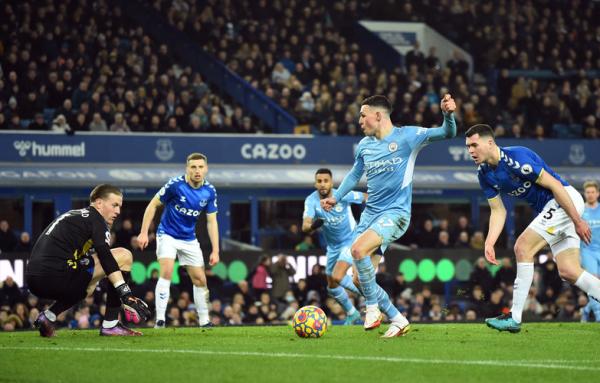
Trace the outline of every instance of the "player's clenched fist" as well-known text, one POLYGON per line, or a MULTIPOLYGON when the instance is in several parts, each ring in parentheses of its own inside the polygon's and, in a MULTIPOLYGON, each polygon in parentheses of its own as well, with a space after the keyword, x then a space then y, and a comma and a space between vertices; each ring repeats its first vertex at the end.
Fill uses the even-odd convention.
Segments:
POLYGON ((451 96, 450 94, 445 94, 441 102, 441 110, 445 113, 450 113, 454 112, 456 108, 456 104, 454 100, 451 96))

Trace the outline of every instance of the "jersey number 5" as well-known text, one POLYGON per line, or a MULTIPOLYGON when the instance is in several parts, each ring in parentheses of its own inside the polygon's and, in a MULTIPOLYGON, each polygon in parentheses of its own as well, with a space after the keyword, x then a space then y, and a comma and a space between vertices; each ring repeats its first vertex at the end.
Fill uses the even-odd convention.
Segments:
POLYGON ((553 216, 553 212, 557 210, 554 208, 550 208, 543 217, 545 219, 551 219, 553 216))

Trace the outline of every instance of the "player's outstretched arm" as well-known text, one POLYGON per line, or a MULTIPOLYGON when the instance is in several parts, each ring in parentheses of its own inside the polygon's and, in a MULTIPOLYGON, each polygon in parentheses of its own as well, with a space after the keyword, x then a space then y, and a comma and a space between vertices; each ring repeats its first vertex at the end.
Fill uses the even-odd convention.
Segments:
POLYGON ((212 248, 212 251, 209 258, 209 265, 212 266, 216 264, 220 261, 220 257, 219 252, 220 252, 219 243, 219 235, 217 217, 217 212, 213 213, 207 213, 207 229, 212 248))
POLYGON ((488 200, 491 210, 488 234, 485 241, 485 257, 488 262, 497 265, 499 264, 495 256, 495 251, 494 247, 503 229, 505 222, 507 213, 501 198, 499 194, 498 196, 488 200))
POLYGON ((444 119, 442 126, 438 128, 432 128, 428 129, 428 140, 431 142, 455 137, 457 132, 456 122, 454 118, 454 112, 456 109, 456 105, 453 99, 450 94, 446 94, 443 98, 441 102, 441 109, 443 113, 444 119))
POLYGON ((143 250, 148 244, 148 232, 150 225, 154 218, 157 210, 162 204, 161 200, 156 196, 154 196, 147 206, 145 210, 141 226, 140 233, 137 238, 139 246, 143 250))
POLYGON ((563 185, 554 177, 546 171, 542 171, 536 182, 536 183, 552 192, 555 199, 564 210, 573 222, 577 233, 582 240, 587 244, 589 244, 591 240, 591 229, 585 220, 580 216, 567 191, 563 185))

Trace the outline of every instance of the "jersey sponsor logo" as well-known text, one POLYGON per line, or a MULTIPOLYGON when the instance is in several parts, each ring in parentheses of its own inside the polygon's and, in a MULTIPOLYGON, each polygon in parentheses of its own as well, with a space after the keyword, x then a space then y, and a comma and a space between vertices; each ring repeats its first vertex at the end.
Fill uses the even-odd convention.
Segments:
POLYGON ((525 181, 522 186, 508 193, 509 196, 517 197, 528 191, 528 190, 532 185, 533 184, 529 181, 525 181))
POLYGON ((292 159, 302 160, 306 155, 306 147, 301 144, 292 145, 286 144, 275 144, 277 143, 264 144, 260 143, 256 144, 246 143, 241 146, 241 154, 244 159, 257 159, 278 160, 282 159, 284 160, 292 159))
POLYGON ((13 146, 18 153, 20 157, 26 157, 29 153, 33 157, 42 157, 46 158, 59 157, 74 157, 78 158, 85 157, 85 142, 81 142, 80 144, 72 145, 48 144, 39 144, 35 141, 28 141, 20 140, 13 142, 13 146))
POLYGON ((159 160, 164 161, 168 161, 172 159, 175 153, 175 152, 172 146, 172 141, 169 139, 158 139, 156 143, 155 155, 159 160))
POLYGON ((533 171, 532 166, 529 164, 524 164, 521 168, 521 173, 525 175, 531 174, 533 171))
POLYGON ((178 206, 180 205, 175 205, 174 208, 177 212, 183 215, 188 216, 194 217, 198 217, 200 213, 198 210, 190 209, 184 207, 178 206))
POLYGON ((391 142, 388 146, 389 151, 391 152, 395 152, 398 148, 398 144, 395 142, 391 142))
POLYGON ((393 157, 395 158, 373 161, 365 163, 366 170, 368 175, 373 175, 378 174, 384 172, 392 172, 396 170, 396 165, 402 164, 403 160, 401 157, 393 157))

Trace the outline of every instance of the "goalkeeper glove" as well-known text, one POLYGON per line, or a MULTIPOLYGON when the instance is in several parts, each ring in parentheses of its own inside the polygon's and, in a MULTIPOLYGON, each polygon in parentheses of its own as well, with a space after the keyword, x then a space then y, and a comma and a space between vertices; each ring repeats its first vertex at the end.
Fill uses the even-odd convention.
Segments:
POLYGON ((324 220, 320 218, 314 220, 311 225, 311 230, 316 230, 322 226, 323 226, 324 222, 324 220))
POLYGON ((151 312, 146 303, 142 300, 136 297, 135 298, 126 282, 116 287, 116 289, 120 296, 121 301, 125 312, 125 316, 127 321, 137 324, 142 321, 146 321, 151 316, 151 312))

